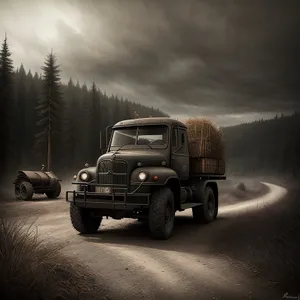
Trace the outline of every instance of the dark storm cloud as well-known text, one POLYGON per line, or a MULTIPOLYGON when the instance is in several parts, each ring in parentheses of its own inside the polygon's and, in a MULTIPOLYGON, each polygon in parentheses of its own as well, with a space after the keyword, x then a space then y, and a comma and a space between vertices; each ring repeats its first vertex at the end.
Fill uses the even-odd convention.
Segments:
MULTIPOLYGON (((63 20, 56 23, 59 34, 55 45, 65 74, 89 82, 94 78, 101 87, 105 87, 108 91, 122 95, 136 101, 160 107, 169 113, 177 116, 204 114, 208 115, 235 114, 255 112, 289 111, 299 108, 298 96, 300 91, 300 82, 299 69, 300 63, 299 22, 300 1, 277 1, 273 0, 255 1, 207 1, 125 1, 93 1, 87 0, 63 2, 47 1, 72 16, 74 12, 65 3, 71 4, 78 14, 78 23, 79 31, 63 20)), ((43 50, 44 45, 42 41, 32 40, 31 45, 35 44, 43 50)))
MULTIPOLYGON (((94 43, 95 57, 80 47, 77 58, 93 75, 143 87, 166 101, 175 104, 196 105, 218 113, 231 112, 283 110, 293 109, 297 106, 300 87, 299 65, 299 21, 298 14, 300 6, 297 1, 153 1, 102 1, 98 2, 86 1, 80 5, 86 24, 84 35, 94 30, 94 43), (110 53, 101 52, 101 35, 102 31, 106 32, 105 38, 111 45, 110 53), (97 37, 95 32, 100 32, 97 37), (99 40, 100 46, 96 45, 99 40)), ((86 45, 86 50, 92 46, 86 45)))

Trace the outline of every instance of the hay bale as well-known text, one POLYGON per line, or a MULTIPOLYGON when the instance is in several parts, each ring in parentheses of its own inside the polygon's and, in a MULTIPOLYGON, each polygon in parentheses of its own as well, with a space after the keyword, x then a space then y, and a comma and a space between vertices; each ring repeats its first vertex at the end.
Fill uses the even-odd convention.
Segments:
POLYGON ((186 121, 187 131, 189 139, 189 140, 202 139, 217 143, 221 141, 222 139, 222 131, 208 119, 204 118, 190 118, 190 119, 186 121))
POLYGON ((191 118, 186 121, 188 139, 189 143, 188 142, 190 157, 195 158, 204 157, 209 158, 213 158, 223 160, 224 158, 223 135, 221 129, 216 126, 209 120, 205 118, 191 118))

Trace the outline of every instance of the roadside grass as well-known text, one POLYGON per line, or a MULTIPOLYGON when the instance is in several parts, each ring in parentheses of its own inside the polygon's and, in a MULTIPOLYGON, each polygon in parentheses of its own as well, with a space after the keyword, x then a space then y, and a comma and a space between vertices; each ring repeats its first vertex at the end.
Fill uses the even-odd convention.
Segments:
POLYGON ((249 211, 248 215, 238 216, 239 220, 239 228, 236 227, 235 223, 228 226, 227 233, 232 228, 233 235, 228 235, 227 244, 222 247, 225 253, 231 248, 233 262, 237 268, 242 269, 248 274, 256 278, 260 281, 262 278, 275 288, 285 293, 285 292, 298 294, 300 285, 300 205, 299 201, 298 190, 291 190, 281 203, 274 206, 267 206, 255 211, 249 211))
POLYGON ((278 285, 286 289, 287 292, 299 293, 300 281, 300 216, 298 211, 294 216, 290 216, 288 220, 284 218, 273 227, 269 234, 259 235, 256 239, 255 243, 251 245, 248 245, 249 255, 253 258, 258 270, 260 270, 265 274, 270 274, 270 284, 278 285))
POLYGON ((95 286, 94 279, 87 269, 80 265, 70 258, 63 255, 60 251, 60 246, 50 246, 38 238, 37 227, 33 224, 27 225, 25 220, 10 220, 0 219, 0 287, 2 300, 23 299, 41 300, 52 299, 93 299, 93 293, 95 286))

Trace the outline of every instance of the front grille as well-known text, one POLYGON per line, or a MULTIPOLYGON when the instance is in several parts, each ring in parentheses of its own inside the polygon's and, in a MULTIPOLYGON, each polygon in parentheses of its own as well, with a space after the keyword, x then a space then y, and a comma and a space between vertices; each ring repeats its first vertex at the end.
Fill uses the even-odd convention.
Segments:
POLYGON ((117 160, 113 162, 110 160, 104 160, 99 162, 98 176, 99 184, 103 184, 108 185, 106 184, 117 185, 127 185, 127 164, 125 161, 117 160))

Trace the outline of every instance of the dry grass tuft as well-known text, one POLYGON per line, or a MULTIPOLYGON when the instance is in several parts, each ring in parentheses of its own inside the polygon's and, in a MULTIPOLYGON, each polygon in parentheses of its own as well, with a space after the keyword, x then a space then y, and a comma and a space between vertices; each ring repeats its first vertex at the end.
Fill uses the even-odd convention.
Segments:
POLYGON ((38 239, 37 234, 37 229, 33 224, 28 226, 24 221, 7 220, 1 219, 0 224, 0 287, 2 300, 15 299, 29 299, 33 300, 37 299, 41 300, 48 299, 91 299, 89 293, 92 291, 93 285, 90 274, 81 266, 76 266, 72 260, 66 257, 61 254, 58 247, 47 246, 38 239))

